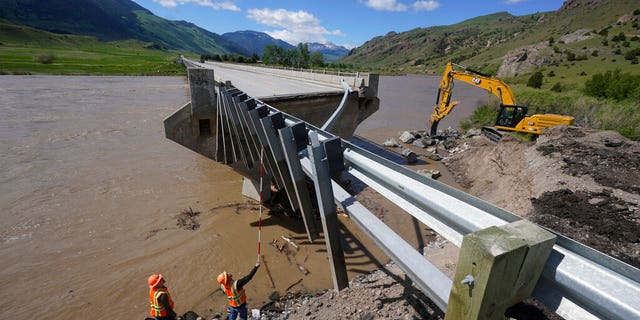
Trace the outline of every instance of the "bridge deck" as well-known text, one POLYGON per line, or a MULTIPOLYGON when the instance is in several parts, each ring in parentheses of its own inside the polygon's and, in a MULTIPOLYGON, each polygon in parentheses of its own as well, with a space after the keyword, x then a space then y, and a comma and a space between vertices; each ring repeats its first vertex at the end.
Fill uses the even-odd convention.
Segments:
POLYGON ((333 85, 309 81, 301 81, 301 79, 295 79, 269 74, 263 74, 242 70, 229 68, 229 66, 221 63, 207 62, 205 63, 195 63, 201 67, 214 69, 216 79, 230 80, 234 86, 241 88, 250 96, 258 98, 294 94, 315 93, 333 91, 345 91, 341 87, 340 82, 333 85))

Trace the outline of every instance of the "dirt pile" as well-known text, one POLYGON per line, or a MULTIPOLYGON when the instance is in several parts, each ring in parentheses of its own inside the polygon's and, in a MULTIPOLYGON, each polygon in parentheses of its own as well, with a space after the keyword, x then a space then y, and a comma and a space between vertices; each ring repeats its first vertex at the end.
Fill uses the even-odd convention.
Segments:
POLYGON ((614 132, 590 130, 572 127, 557 127, 548 129, 536 142, 524 142, 508 136, 495 146, 482 139, 472 139, 465 142, 472 146, 469 150, 452 155, 445 163, 463 185, 468 188, 468 192, 524 217, 635 266, 640 268, 640 143, 628 140, 614 132))
POLYGON ((392 263, 387 265, 383 269, 375 270, 370 275, 358 277, 351 281, 350 286, 337 293, 330 289, 320 294, 305 293, 289 294, 281 298, 275 297, 274 301, 262 308, 262 317, 269 319, 406 319, 443 319, 444 315, 433 303, 404 276, 399 267, 392 263))

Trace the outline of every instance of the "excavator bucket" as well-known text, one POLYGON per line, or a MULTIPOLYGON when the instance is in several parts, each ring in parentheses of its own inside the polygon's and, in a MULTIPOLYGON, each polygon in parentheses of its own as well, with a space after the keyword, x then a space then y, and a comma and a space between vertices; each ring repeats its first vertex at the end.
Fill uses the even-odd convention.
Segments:
POLYGON ((495 128, 493 127, 482 127, 481 130, 482 135, 494 143, 498 143, 502 138, 503 134, 495 128))

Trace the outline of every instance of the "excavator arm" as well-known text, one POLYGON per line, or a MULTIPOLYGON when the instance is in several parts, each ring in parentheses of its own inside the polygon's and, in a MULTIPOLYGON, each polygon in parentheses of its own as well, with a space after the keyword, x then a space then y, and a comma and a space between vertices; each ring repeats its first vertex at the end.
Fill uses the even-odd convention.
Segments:
POLYGON ((473 85, 488 91, 495 95, 501 100, 501 104, 506 105, 516 105, 515 98, 510 87, 500 80, 492 77, 488 75, 451 62, 446 65, 441 81, 436 99, 436 104, 433 112, 430 118, 430 135, 435 136, 437 133, 438 122, 448 115, 459 102, 457 101, 451 101, 451 97, 454 85, 454 80, 459 80, 473 85))

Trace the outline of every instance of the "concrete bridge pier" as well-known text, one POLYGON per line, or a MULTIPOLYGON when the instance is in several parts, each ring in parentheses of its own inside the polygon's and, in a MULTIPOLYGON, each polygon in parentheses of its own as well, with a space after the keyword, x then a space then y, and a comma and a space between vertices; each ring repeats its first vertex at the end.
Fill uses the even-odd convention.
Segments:
POLYGON ((191 102, 185 104, 181 108, 171 115, 164 119, 165 135, 168 139, 172 140, 198 153, 215 160, 218 161, 215 151, 216 137, 216 119, 217 97, 214 86, 214 74, 213 69, 188 68, 188 77, 190 85, 190 94, 191 102))

